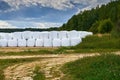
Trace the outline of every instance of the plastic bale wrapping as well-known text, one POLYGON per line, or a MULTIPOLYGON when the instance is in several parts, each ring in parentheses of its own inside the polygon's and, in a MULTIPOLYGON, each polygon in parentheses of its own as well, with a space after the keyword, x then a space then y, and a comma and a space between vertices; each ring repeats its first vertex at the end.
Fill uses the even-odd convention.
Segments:
POLYGON ((86 31, 79 31, 79 37, 81 38, 85 38, 87 36, 86 31))
POLYGON ((47 47, 52 47, 52 40, 50 39, 44 39, 44 45, 42 46, 47 47))
POLYGON ((27 42, 27 46, 30 47, 34 47, 35 45, 35 39, 28 39, 27 42))
POLYGON ((18 47, 26 47, 27 45, 27 43, 25 39, 18 39, 18 47))
POLYGON ((9 33, 8 35, 8 39, 14 39, 14 37, 13 33, 9 33))
POLYGON ((68 38, 64 38, 62 39, 61 40, 61 46, 67 46, 65 47, 70 46, 70 39, 68 38))
POLYGON ((53 31, 49 32, 49 39, 53 39, 58 38, 58 31, 53 31))
POLYGON ((49 32, 45 31, 46 32, 41 32, 43 40, 44 39, 48 39, 49 37, 49 32))
POLYGON ((39 39, 40 37, 40 32, 32 32, 31 35, 33 39, 39 39))
POLYGON ((90 32, 85 33, 89 36, 94 35, 92 34, 94 33, 90 32))
POLYGON ((26 39, 31 39, 32 37, 31 33, 32 34, 30 31, 26 31, 22 33, 22 38, 28 40, 26 39))
POLYGON ((14 39, 22 39, 22 32, 15 32, 13 33, 12 34, 14 39))
POLYGON ((58 38, 62 39, 63 38, 68 38, 68 34, 67 36, 68 32, 69 31, 60 31, 58 34, 58 38))
POLYGON ((54 38, 52 41, 53 47, 60 47, 61 45, 61 39, 54 38))
POLYGON ((70 44, 71 46, 75 46, 82 42, 82 39, 80 38, 71 38, 70 40, 70 44))
POLYGON ((68 38, 75 38, 79 37, 79 32, 75 31, 71 31, 69 32, 68 33, 68 38))
POLYGON ((17 43, 17 39, 10 39, 12 40, 8 40, 8 47, 17 47, 18 46, 17 43))
POLYGON ((38 47, 42 47, 43 45, 43 39, 36 39, 35 46, 38 47))
POLYGON ((7 47, 8 45, 8 40, 6 39, 0 39, 0 47, 7 47))
POLYGON ((9 34, 11 33, 2 33, 1 36, 2 39, 8 39, 6 40, 11 39, 9 34))

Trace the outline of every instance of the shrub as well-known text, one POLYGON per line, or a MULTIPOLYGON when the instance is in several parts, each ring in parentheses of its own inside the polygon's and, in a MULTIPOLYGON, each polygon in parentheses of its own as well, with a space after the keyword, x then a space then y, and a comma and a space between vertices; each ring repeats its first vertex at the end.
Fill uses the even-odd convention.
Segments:
POLYGON ((120 38, 120 21, 118 21, 116 28, 115 26, 111 33, 113 37, 118 38, 120 38))
POLYGON ((99 21, 96 21, 89 30, 90 31, 94 33, 94 34, 97 33, 98 33, 98 31, 99 21))
POLYGON ((101 33, 108 33, 112 31, 114 25, 113 24, 111 20, 110 19, 106 19, 106 20, 101 21, 99 27, 98 28, 98 32, 101 33))

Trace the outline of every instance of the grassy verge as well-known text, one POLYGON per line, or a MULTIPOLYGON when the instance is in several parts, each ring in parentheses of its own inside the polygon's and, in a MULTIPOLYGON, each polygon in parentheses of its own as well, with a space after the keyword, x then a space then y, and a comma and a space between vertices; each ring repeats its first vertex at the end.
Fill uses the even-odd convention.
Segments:
POLYGON ((111 54, 107 55, 109 54, 104 55, 106 54, 100 56, 90 57, 84 58, 76 61, 65 64, 62 68, 63 73, 66 74, 61 80, 119 80, 120 78, 120 56, 115 55, 111 54))
POLYGON ((35 51, 29 50, 25 50, 27 51, 15 52, 0 52, 0 56, 11 55, 34 55, 47 54, 52 54, 53 52, 54 51, 46 50, 39 50, 35 51))
POLYGON ((0 60, 0 80, 4 80, 3 69, 4 69, 9 66, 16 64, 21 63, 29 62, 37 60, 39 58, 33 58, 29 59, 16 59, 12 60, 12 59, 7 60, 9 59, 5 60, 0 60))

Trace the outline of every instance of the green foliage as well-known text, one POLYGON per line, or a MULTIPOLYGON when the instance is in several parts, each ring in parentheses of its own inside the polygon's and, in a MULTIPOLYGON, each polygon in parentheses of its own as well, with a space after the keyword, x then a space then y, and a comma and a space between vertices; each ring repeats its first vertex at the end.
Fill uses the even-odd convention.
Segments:
POLYGON ((96 21, 92 26, 89 31, 93 32, 94 34, 97 33, 98 33, 98 29, 100 22, 98 21, 96 21))
POLYGON ((21 28, 9 29, 5 28, 7 29, 0 29, 0 32, 6 32, 7 33, 16 32, 29 31, 51 31, 56 30, 57 32, 58 28, 57 27, 53 27, 51 28, 47 28, 43 29, 37 28, 27 28, 23 29, 21 28))
POLYGON ((88 57, 72 62, 70 62, 64 65, 61 70, 65 73, 63 74, 67 74, 60 80, 119 80, 120 78, 120 74, 119 76, 120 70, 120 56, 111 54, 103 54, 103 55, 92 57, 88 57))
POLYGON ((112 30, 114 25, 113 24, 111 20, 110 19, 106 19, 106 20, 101 21, 99 27, 98 28, 98 32, 101 33, 110 33, 112 30))
POLYGON ((117 26, 116 28, 115 26, 111 33, 113 37, 118 38, 120 38, 120 21, 118 21, 117 26))

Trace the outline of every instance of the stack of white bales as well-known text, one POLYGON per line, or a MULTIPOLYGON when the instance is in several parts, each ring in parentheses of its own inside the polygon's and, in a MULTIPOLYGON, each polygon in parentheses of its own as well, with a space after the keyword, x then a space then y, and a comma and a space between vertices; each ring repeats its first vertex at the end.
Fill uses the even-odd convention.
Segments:
POLYGON ((48 32, 48 31, 39 32, 35 32, 27 31, 22 32, 6 33, 0 33, 0 46, 3 47, 18 47, 16 46, 21 47, 53 47, 68 46, 74 46, 82 42, 82 38, 84 38, 89 35, 93 35, 92 32, 81 31, 77 31, 73 30, 74 31, 52 31, 48 32))

